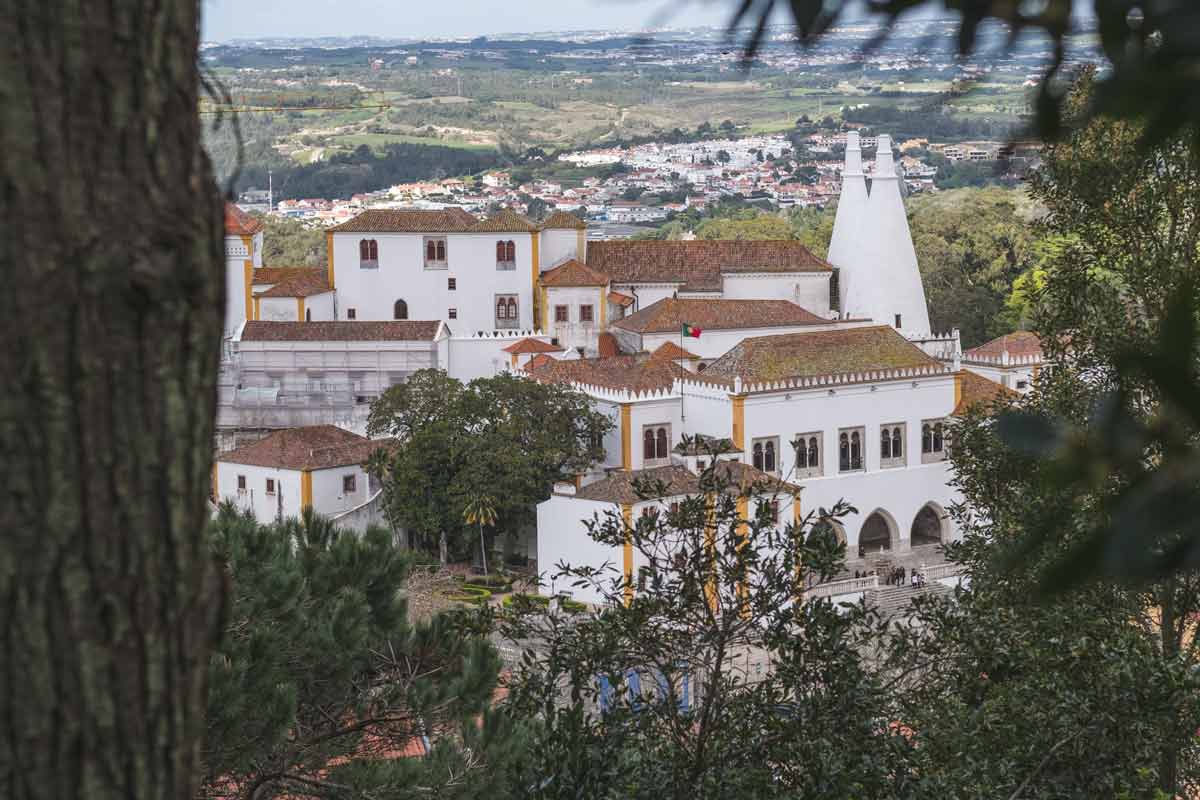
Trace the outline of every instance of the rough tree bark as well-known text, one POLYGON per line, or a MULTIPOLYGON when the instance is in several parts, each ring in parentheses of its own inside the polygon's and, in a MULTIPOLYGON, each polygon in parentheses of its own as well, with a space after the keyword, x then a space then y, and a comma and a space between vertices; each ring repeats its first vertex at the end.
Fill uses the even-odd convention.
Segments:
POLYGON ((0 405, 0 792, 5 798, 190 798, 195 788, 205 705, 207 661, 218 623, 219 587, 204 536, 223 304, 222 204, 199 139, 198 0, 0 0, 0 266, 4 284, 0 296, 0 372, 6 379, 0 405))

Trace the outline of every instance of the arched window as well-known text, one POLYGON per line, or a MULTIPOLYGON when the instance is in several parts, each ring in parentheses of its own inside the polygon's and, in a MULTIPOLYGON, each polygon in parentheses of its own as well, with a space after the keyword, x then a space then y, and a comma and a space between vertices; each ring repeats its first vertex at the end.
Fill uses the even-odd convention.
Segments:
POLYGON ((360 240, 360 266, 366 268, 376 267, 378 262, 378 249, 377 240, 360 240))
POLYGON ((656 456, 657 459, 664 459, 669 458, 669 445, 666 428, 661 426, 657 431, 656 438, 657 451, 656 456))
POLYGON ((890 432, 887 428, 881 428, 881 448, 880 453, 881 459, 887 460, 892 457, 891 437, 890 432))
POLYGON ((850 438, 850 468, 856 470, 862 468, 862 447, 860 434, 856 431, 851 433, 850 438))
POLYGON ((509 297, 507 301, 507 310, 509 320, 514 320, 518 319, 517 302, 515 298, 509 297))
POLYGON ((933 452, 933 441, 932 426, 927 423, 922 425, 922 453, 927 454, 933 452))
POLYGON ((506 244, 506 260, 513 263, 516 259, 516 250, 514 241, 509 240, 506 244))
POLYGON ((846 471, 850 470, 850 460, 849 437, 847 433, 841 433, 839 437, 839 470, 846 471))
POLYGON ((393 318, 396 320, 404 320, 408 319, 408 309, 406 301, 402 299, 395 300, 393 311, 393 318))
POLYGON ((311 309, 306 309, 305 312, 305 321, 311 321, 312 319, 312 314, 311 309))
POLYGON ((903 458, 903 444, 902 442, 903 436, 901 427, 897 427, 892 429, 892 458, 903 458))
POLYGON ((933 452, 942 452, 944 448, 943 435, 943 427, 941 423, 936 423, 933 427, 932 442, 933 452))
POLYGON ((819 445, 816 437, 810 437, 808 445, 808 468, 817 468, 820 466, 819 451, 819 445))
POLYGON ((496 302, 496 318, 502 320, 507 319, 507 304, 505 298, 499 297, 496 302))
POLYGON ((655 459, 655 433, 653 428, 646 428, 644 432, 643 441, 643 456, 645 460, 651 460, 655 459))
POLYGON ((808 466, 808 454, 806 441, 802 437, 793 443, 796 453, 796 469, 806 469, 808 466))
POLYGON ((756 442, 752 448, 752 462, 754 467, 758 469, 763 469, 763 442, 756 442))
POLYGON ((775 472, 777 468, 776 449, 775 443, 772 439, 766 442, 764 450, 764 471, 769 472, 775 472))
POLYGON ((438 261, 437 256, 436 241, 431 239, 426 242, 426 260, 431 262, 434 261, 438 261))
POLYGON ((496 258, 497 262, 502 262, 506 260, 506 252, 505 243, 502 241, 496 241, 496 258))

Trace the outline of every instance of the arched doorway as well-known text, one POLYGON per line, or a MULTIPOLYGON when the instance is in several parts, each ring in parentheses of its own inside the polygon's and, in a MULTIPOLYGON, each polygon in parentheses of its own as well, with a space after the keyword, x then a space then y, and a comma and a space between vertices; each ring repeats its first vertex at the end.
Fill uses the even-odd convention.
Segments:
POLYGON ((919 510, 913 521, 910 532, 910 545, 914 547, 933 544, 940 544, 944 541, 945 523, 945 513, 933 504, 929 502, 919 510))
POLYGON ((394 320, 408 320, 408 309, 406 301, 399 299, 394 303, 394 320))
POLYGON ((876 510, 867 517, 860 530, 858 541, 860 550, 865 553, 871 553, 891 550, 894 537, 894 524, 882 511, 876 510))

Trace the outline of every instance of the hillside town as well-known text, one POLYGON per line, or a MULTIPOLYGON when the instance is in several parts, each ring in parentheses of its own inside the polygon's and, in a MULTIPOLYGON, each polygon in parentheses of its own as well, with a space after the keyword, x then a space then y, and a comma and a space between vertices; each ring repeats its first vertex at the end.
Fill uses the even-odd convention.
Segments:
MULTIPOLYGON (((751 135, 671 144, 662 142, 561 153, 556 161, 580 167, 607 168, 607 176, 583 177, 574 187, 549 178, 516 184, 511 170, 490 170, 480 175, 401 184, 344 199, 308 198, 274 202, 269 191, 253 189, 242 194, 239 204, 244 210, 261 211, 325 227, 344 223, 366 209, 407 208, 438 209, 453 207, 480 214, 502 206, 526 213, 545 208, 567 210, 594 225, 588 233, 595 238, 625 235, 637 230, 628 226, 660 223, 689 209, 703 209, 733 196, 778 209, 830 206, 841 193, 841 157, 846 143, 847 131, 813 133, 803 138, 774 135, 751 135)), ((904 193, 935 192, 937 168, 929 163, 931 157, 946 162, 988 163, 1002 173, 1025 169, 1036 160, 1036 149, 1018 149, 1006 142, 931 143, 928 139, 910 139, 897 143, 897 170, 903 177, 904 193)), ((860 140, 868 155, 875 147, 876 137, 865 134, 860 140)))

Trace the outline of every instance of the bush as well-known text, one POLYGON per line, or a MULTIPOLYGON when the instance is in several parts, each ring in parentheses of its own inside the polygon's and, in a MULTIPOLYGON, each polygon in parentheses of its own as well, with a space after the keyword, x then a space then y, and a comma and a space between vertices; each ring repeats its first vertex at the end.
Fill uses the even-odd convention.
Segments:
POLYGON ((490 575, 474 576, 464 581, 464 585, 471 586, 475 586, 488 589, 496 593, 505 593, 512 590, 512 579, 508 576, 494 574, 490 575))
POLYGON ((486 588, 464 584, 458 593, 448 594, 446 596, 449 600, 475 605, 485 605, 493 593, 486 588))
MULTIPOLYGON (((548 606, 551 598, 539 595, 521 594, 513 594, 503 598, 502 607, 506 609, 514 609, 518 611, 530 611, 536 606, 548 606)), ((587 605, 581 602, 568 599, 561 601, 560 608, 567 613, 576 614, 587 610, 587 605)))

